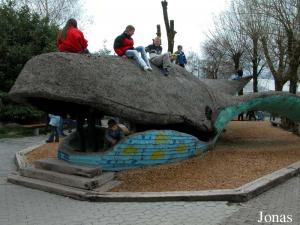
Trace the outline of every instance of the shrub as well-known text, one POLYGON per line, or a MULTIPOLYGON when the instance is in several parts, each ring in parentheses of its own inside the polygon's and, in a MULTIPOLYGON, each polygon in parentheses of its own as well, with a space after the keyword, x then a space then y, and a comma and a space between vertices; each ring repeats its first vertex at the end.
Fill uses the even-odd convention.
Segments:
POLYGON ((45 113, 34 108, 30 106, 26 106, 13 104, 7 104, 1 109, 0 118, 1 121, 11 122, 15 122, 25 124, 37 122, 41 121, 42 119, 45 115, 45 113))
POLYGON ((0 4, 0 25, 1 29, 0 36, 0 114, 0 120, 6 122, 27 122, 40 120, 44 113, 28 106, 18 105, 7 98, 7 94, 14 83, 18 75, 27 61, 34 56, 43 53, 54 51, 56 51, 56 37, 58 30, 58 26, 54 24, 50 24, 48 19, 42 17, 35 13, 31 12, 29 8, 25 6, 20 8, 16 8, 14 1, 3 1, 0 4))

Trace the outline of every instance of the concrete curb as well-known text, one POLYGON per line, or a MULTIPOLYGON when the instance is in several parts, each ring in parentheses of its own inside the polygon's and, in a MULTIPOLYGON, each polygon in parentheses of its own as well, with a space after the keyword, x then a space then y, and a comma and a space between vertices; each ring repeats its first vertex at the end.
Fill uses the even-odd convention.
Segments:
MULTIPOLYGON (((201 191, 186 191, 164 192, 107 192, 87 191, 83 191, 79 189, 69 189, 66 192, 66 187, 58 185, 53 185, 50 183, 30 185, 30 182, 22 180, 17 180, 17 178, 9 177, 8 182, 14 183, 41 190, 76 199, 101 202, 150 202, 173 201, 218 201, 241 202, 245 202, 266 191, 282 183, 291 178, 300 174, 300 161, 299 161, 288 166, 259 178, 246 184, 234 189, 225 189, 201 191)), ((16 153, 16 162, 18 168, 23 168, 28 164, 25 158, 25 154, 40 146, 33 146, 16 153)))

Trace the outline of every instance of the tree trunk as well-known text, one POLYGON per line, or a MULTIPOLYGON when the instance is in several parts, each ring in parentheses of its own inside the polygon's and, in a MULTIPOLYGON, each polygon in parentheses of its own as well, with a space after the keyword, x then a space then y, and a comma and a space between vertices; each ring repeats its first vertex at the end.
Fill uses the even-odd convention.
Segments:
POLYGON ((161 2, 163 10, 164 19, 166 30, 168 41, 168 52, 169 52, 173 53, 174 45, 174 38, 176 34, 176 31, 174 29, 174 20, 170 20, 169 22, 167 8, 168 2, 165 0, 161 2))
MULTIPOLYGON (((288 49, 289 55, 289 66, 287 74, 290 79, 289 78, 290 83, 289 92, 295 94, 296 94, 298 85, 298 75, 297 73, 300 62, 299 60, 300 58, 300 44, 297 45, 297 41, 291 35, 290 37, 291 33, 288 33, 289 41, 289 51, 288 49)), ((282 125, 283 128, 291 131, 294 132, 298 130, 298 124, 295 122, 287 118, 282 119, 283 122, 282 125)))
POLYGON ((275 80, 275 91, 282 91, 284 83, 283 82, 281 79, 277 79, 275 78, 274 82, 275 80))
POLYGON ((298 86, 298 78, 296 77, 292 78, 294 79, 290 79, 290 83, 289 92, 295 94, 296 94, 298 86))
MULTIPOLYGON (((294 52, 294 54, 290 57, 292 57, 289 62, 288 76, 290 81, 290 85, 289 92, 292 93, 296 94, 297 90, 297 84, 299 80, 298 77, 298 69, 300 62, 300 52, 294 52)), ((297 49, 300 51, 300 48, 297 49)))
POLYGON ((218 79, 218 69, 215 69, 214 72, 214 78, 212 79, 218 79))
POLYGON ((280 50, 279 55, 278 69, 276 70, 272 60, 270 56, 268 46, 267 41, 265 37, 262 37, 261 41, 262 43, 264 53, 267 63, 272 74, 274 78, 275 84, 275 90, 278 91, 282 91, 283 87, 283 86, 287 80, 286 77, 283 76, 283 71, 285 71, 285 64, 283 59, 285 54, 280 43, 281 43, 281 40, 278 41, 279 49, 280 50))
POLYGON ((253 65, 252 64, 253 68, 253 92, 258 92, 258 38, 253 38, 253 57, 252 61, 253 65))
MULTIPOLYGON (((237 72, 240 67, 240 61, 242 54, 241 52, 236 52, 238 53, 235 53, 232 57, 234 64, 235 71, 237 74, 237 72)), ((243 95, 243 88, 242 90, 238 92, 239 97, 241 95, 243 95)))
POLYGON ((159 24, 157 26, 157 31, 156 35, 159 37, 161 37, 161 28, 159 24))
POLYGON ((258 76, 254 76, 253 74, 253 92, 258 92, 258 76))
POLYGON ((232 55, 232 59, 234 63, 234 66, 236 73, 237 71, 240 67, 240 61, 242 54, 242 52, 236 52, 236 53, 232 55))
POLYGON ((288 45, 288 55, 289 59, 288 64, 288 70, 287 74, 289 78, 290 82, 290 85, 289 92, 296 94, 297 90, 298 75, 297 73, 300 62, 300 41, 296 39, 296 34, 292 30, 288 30, 290 31, 287 31, 288 45))

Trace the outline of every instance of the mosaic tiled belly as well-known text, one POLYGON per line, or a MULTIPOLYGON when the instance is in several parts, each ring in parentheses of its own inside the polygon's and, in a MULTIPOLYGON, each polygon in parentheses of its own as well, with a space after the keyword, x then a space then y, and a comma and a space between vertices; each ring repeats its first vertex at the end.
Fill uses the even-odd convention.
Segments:
POLYGON ((103 170, 112 171, 116 171, 133 168, 155 165, 164 164, 177 161, 188 158, 192 156, 200 154, 208 149, 208 143, 202 141, 191 135, 171 130, 152 130, 131 135, 120 142, 111 149, 102 153, 81 153, 73 151, 69 149, 64 149, 60 148, 58 152, 58 158, 71 162, 92 165, 97 165, 101 166, 103 170))

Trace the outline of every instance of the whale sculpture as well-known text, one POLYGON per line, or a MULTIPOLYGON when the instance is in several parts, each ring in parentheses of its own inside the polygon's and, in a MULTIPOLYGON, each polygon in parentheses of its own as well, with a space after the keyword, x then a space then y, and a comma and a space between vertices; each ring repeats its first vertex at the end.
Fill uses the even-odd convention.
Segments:
POLYGON ((44 111, 62 115, 69 113, 79 120, 92 115, 91 124, 95 124, 95 119, 100 118, 104 115, 117 116, 129 121, 137 132, 127 137, 112 148, 105 152, 77 152, 82 146, 83 136, 88 136, 85 145, 89 150, 91 135, 95 140, 99 135, 95 130, 89 135, 88 130, 79 130, 68 137, 59 145, 58 158, 73 162, 102 166, 103 170, 118 170, 166 163, 184 159, 199 154, 213 147, 222 131, 228 122, 237 115, 248 110, 262 110, 288 117, 296 122, 300 122, 300 100, 299 96, 287 93, 273 91, 242 96, 234 96, 252 77, 245 77, 238 81, 220 80, 201 80, 195 77, 182 68, 174 65, 168 77, 163 76, 160 69, 154 66, 152 72, 142 71, 132 60, 114 56, 103 56, 99 57, 68 53, 49 53, 34 57, 26 63, 9 94, 12 99, 18 102, 32 105, 44 111))

